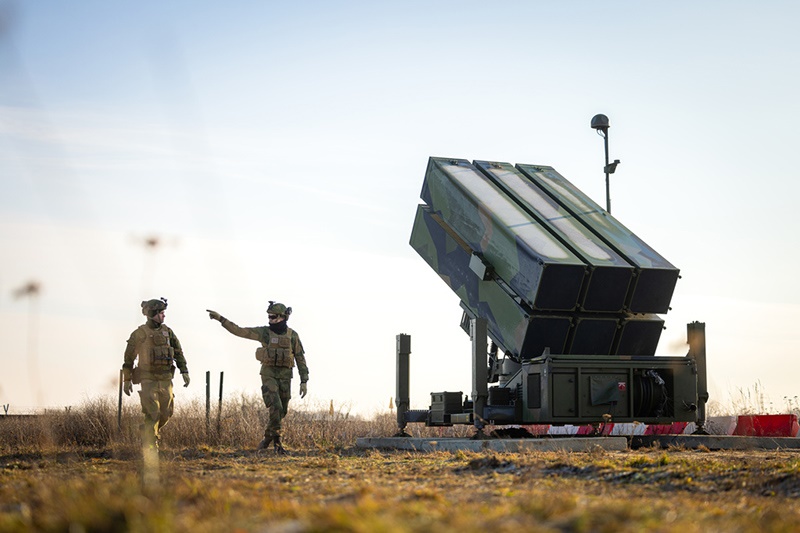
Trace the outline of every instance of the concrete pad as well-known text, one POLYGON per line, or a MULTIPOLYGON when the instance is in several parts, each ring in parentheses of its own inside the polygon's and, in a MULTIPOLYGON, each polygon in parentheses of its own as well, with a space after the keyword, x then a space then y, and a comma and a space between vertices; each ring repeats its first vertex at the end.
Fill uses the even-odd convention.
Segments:
POLYGON ((800 449, 800 438, 790 437, 762 437, 719 435, 647 435, 631 437, 631 448, 651 447, 656 445, 662 448, 675 447, 694 449, 702 446, 711 450, 745 450, 766 449, 770 450, 787 449, 800 449))
POLYGON ((381 438, 358 438, 356 444, 357 448, 377 448, 416 451, 485 451, 508 452, 537 451, 571 451, 582 452, 600 449, 611 451, 619 451, 628 449, 627 437, 574 437, 511 439, 489 439, 477 440, 462 438, 418 438, 396 437, 383 437, 381 438))

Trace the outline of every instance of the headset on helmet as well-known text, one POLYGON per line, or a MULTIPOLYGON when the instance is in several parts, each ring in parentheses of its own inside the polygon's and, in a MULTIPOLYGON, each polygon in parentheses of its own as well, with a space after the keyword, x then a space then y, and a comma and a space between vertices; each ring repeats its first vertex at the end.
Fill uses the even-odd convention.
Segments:
POLYGON ((281 303, 277 303, 274 301, 269 301, 269 305, 267 311, 268 314, 274 314, 286 317, 287 319, 292 312, 292 308, 288 307, 281 303))
POLYGON ((141 301, 142 314, 148 317, 152 317, 159 313, 167 308, 167 299, 163 297, 159 299, 153 299, 146 301, 141 301))

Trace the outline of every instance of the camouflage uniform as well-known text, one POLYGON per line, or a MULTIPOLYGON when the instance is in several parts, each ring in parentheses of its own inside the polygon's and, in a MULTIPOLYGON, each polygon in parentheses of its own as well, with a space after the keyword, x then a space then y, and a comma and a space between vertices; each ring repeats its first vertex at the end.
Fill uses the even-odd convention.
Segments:
POLYGON ((241 327, 220 315, 219 321, 226 330, 235 335, 260 342, 262 346, 256 350, 256 359, 261 362, 262 398, 269 411, 269 420, 264 436, 266 442, 280 437, 282 428, 282 419, 286 416, 291 395, 291 380, 293 376, 293 368, 296 363, 302 384, 307 382, 309 374, 303 347, 297 332, 287 327, 285 333, 279 334, 271 330, 268 326, 252 327, 241 327))
MULTIPOLYGON (((173 376, 176 365, 184 376, 184 380, 188 386, 188 367, 179 340, 171 329, 162 323, 158 323, 148 316, 147 322, 133 331, 127 342, 122 368, 124 382, 130 382, 133 377, 134 362, 138 356, 137 383, 141 380, 140 400, 144 416, 143 441, 146 446, 157 446, 160 438, 159 430, 166 425, 174 411, 173 376)), ((142 302, 143 314, 148 314, 146 304, 151 304, 152 300, 148 302, 142 302)))

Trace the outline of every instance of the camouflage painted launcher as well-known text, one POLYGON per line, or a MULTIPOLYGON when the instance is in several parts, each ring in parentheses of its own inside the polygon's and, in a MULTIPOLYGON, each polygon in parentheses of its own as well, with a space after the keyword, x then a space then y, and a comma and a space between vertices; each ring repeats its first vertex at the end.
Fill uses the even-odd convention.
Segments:
POLYGON ((552 354, 607 355, 654 355, 664 322, 655 314, 667 312, 678 276, 678 270, 550 167, 440 158, 430 158, 421 194, 424 204, 418 207, 410 244, 461 299, 466 316, 487 318, 490 338, 507 353, 525 359, 540 356, 547 348, 552 354))

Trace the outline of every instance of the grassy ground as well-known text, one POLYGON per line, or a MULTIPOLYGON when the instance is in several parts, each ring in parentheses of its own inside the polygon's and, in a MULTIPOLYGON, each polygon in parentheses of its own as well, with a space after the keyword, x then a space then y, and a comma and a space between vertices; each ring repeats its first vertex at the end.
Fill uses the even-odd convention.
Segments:
POLYGON ((793 452, 715 452, 672 449, 582 453, 548 452, 509 454, 458 452, 413 453, 347 449, 331 452, 312 450, 294 451, 290 456, 221 447, 161 450, 158 484, 143 485, 141 456, 135 449, 21 453, 0 455, 0 531, 410 531, 697 531, 796 531, 800 518, 800 454, 793 452))
MULTIPOLYGON (((399 532, 412 531, 543 531, 574 532, 679 531, 683 533, 714 531, 797 531, 800 518, 800 451, 711 452, 707 450, 643 449, 622 452, 422 453, 363 450, 355 447, 356 437, 391 436, 398 428, 391 412, 364 419, 335 408, 291 412, 285 421, 284 444, 293 452, 287 457, 253 450, 264 430, 264 410, 256 396, 227 402, 218 419, 212 416, 207 424, 204 405, 181 406, 163 434, 163 445, 155 468, 145 469, 137 427, 141 416, 135 405, 125 407, 119 427, 114 400, 95 400, 71 411, 26 418, 0 418, 0 531, 189 531, 193 532, 246 531, 304 532, 309 531, 399 532)), ((469 435, 469 427, 439 429, 409 426, 412 436, 444 437, 469 435)))

